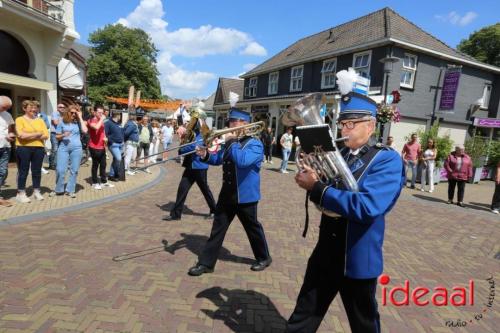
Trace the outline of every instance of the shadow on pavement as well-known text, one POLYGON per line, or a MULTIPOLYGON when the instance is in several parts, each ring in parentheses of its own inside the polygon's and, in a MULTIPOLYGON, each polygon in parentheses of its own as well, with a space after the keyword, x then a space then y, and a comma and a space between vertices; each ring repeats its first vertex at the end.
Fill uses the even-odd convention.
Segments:
POLYGON ((214 320, 222 320, 226 326, 234 332, 284 332, 286 326, 286 322, 270 299, 264 294, 250 290, 234 289, 227 289, 219 287, 212 287, 197 294, 196 298, 205 298, 213 302, 219 308, 216 310, 201 309, 205 314, 214 320))
MULTIPOLYGON (((174 243, 170 245, 165 247, 165 251, 166 251, 173 255, 178 249, 186 248, 198 257, 200 255, 206 242, 208 238, 207 236, 189 234, 181 233, 183 239, 179 240, 174 243)), ((252 265, 255 261, 255 260, 249 258, 237 256, 232 254, 228 249, 222 247, 220 251, 218 259, 220 260, 246 264, 252 265)))
MULTIPOLYGON (((184 215, 199 216, 206 217, 208 214, 201 213, 195 212, 189 208, 187 207, 189 206, 185 205, 184 206, 182 213, 184 215)), ((156 204, 157 207, 164 211, 169 212, 170 212, 173 207, 175 204, 175 202, 170 202, 162 205, 156 204)), ((209 210, 208 208, 207 206, 207 210, 209 210)))
POLYGON ((447 201, 446 201, 442 199, 428 196, 419 194, 414 194, 412 195, 416 198, 425 200, 434 202, 447 204, 447 201))
MULTIPOLYGON (((490 210, 490 205, 482 203, 472 202, 468 202, 470 203, 464 203, 465 207, 465 208, 489 212, 490 210)), ((420 199, 434 202, 439 203, 447 204, 447 201, 438 198, 417 194, 413 194, 414 197, 420 199)), ((456 200, 453 205, 449 205, 452 206, 456 206, 456 200)))

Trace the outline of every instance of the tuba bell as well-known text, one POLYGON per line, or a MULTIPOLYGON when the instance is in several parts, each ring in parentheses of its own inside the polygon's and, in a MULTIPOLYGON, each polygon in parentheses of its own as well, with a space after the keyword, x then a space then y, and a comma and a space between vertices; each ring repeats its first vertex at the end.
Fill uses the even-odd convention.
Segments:
MULTIPOLYGON (((299 172, 304 171, 304 164, 313 169, 318 175, 321 182, 328 185, 340 181, 348 191, 358 192, 358 185, 355 179, 336 145, 336 140, 332 139, 332 144, 335 150, 326 152, 320 147, 316 147, 314 151, 308 154, 303 153, 301 148, 297 148, 295 160, 299 172)), ((282 120, 283 125, 291 127, 296 126, 321 125, 325 124, 320 113, 321 107, 326 101, 325 95, 319 93, 311 93, 293 103, 283 115, 282 120)), ((339 215, 318 206, 316 207, 326 215, 331 216, 337 216, 339 215)), ((346 137, 339 140, 347 139, 346 137)))

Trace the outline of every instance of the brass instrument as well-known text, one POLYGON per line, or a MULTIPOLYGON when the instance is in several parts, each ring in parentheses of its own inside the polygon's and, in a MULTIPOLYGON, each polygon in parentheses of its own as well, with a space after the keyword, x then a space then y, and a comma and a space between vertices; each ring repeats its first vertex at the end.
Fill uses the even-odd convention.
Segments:
MULTIPOLYGON (((265 121, 258 121, 260 122, 251 123, 244 125, 226 129, 216 130, 213 129, 201 134, 203 139, 201 140, 196 140, 173 147, 171 147, 161 153, 149 155, 142 158, 144 159, 157 155, 184 147, 194 144, 200 144, 200 145, 208 148, 213 146, 215 140, 222 137, 227 134, 232 132, 236 132, 238 133, 237 137, 240 138, 244 136, 258 136, 265 128, 265 121)), ((169 158, 165 160, 149 164, 143 167, 135 169, 139 171, 155 165, 162 164, 175 159, 182 156, 186 156, 197 152, 194 150, 187 153, 179 155, 175 157, 169 158)))
MULTIPOLYGON (((299 147, 296 152, 296 162, 299 172, 303 171, 305 164, 313 169, 318 175, 321 181, 326 184, 331 184, 338 180, 342 181, 346 189, 353 192, 358 192, 358 185, 355 179, 336 145, 337 141, 347 140, 349 138, 342 138, 335 141, 332 137, 332 144, 335 150, 326 152, 319 147, 313 152, 309 154, 303 153, 299 147)), ((320 93, 312 93, 298 100, 288 108, 287 112, 282 116, 282 123, 287 126, 323 125, 324 121, 320 115, 320 109, 326 100, 324 95, 320 93)), ((317 206, 325 215, 332 216, 339 216, 337 214, 317 206)))

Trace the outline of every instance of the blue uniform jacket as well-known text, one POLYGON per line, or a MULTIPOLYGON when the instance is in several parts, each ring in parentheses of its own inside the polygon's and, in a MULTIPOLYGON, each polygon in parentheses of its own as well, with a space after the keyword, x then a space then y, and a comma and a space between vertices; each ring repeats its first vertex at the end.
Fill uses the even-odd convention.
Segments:
MULTIPOLYGON (((384 238, 385 222, 385 216, 395 204, 400 194, 404 181, 404 172, 402 160, 398 153, 390 148, 381 148, 358 180, 359 192, 353 192, 322 186, 318 181, 311 192, 311 201, 314 195, 319 198, 319 203, 321 207, 339 214, 348 219, 346 250, 345 275, 351 278, 361 279, 376 278, 383 272, 383 260, 382 247, 384 238)), ((360 165, 356 164, 350 169, 354 173, 360 165)))
MULTIPOLYGON (((194 153, 185 157, 185 162, 189 163, 190 161, 190 165, 188 166, 184 164, 183 165, 188 168, 190 167, 191 169, 198 170, 208 169, 208 165, 207 163, 202 161, 200 157, 194 153)), ((179 154, 184 154, 195 150, 196 146, 198 145, 198 146, 203 144, 203 138, 202 136, 199 132, 196 136, 195 141, 190 145, 183 147, 179 149, 179 154)))
POLYGON ((124 131, 124 140, 126 141, 139 142, 139 134, 138 125, 136 124, 131 120, 130 120, 125 124, 124 131))
POLYGON ((238 202, 240 204, 256 202, 260 200, 260 170, 263 159, 263 146, 260 140, 255 138, 251 138, 245 141, 243 146, 239 141, 230 142, 216 154, 211 154, 207 162, 212 165, 221 165, 227 158, 235 164, 237 184, 238 202))

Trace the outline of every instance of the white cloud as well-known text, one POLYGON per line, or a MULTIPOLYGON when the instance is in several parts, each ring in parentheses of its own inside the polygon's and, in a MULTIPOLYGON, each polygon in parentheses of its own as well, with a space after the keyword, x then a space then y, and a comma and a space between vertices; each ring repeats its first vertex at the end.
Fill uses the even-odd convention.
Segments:
POLYGON ((466 13, 462 16, 455 11, 452 11, 446 15, 435 15, 435 18, 444 22, 448 22, 454 25, 465 26, 472 22, 472 21, 478 17, 478 14, 472 11, 470 11, 466 13))
POLYGON ((246 55, 265 56, 267 55, 267 53, 266 49, 259 44, 255 42, 251 42, 241 53, 241 54, 246 55))
POLYGON ((208 82, 217 76, 212 73, 201 71, 188 71, 174 64, 172 58, 176 56, 193 57, 203 57, 208 55, 227 54, 234 54, 238 52, 244 55, 264 56, 268 54, 265 48, 253 40, 250 34, 234 29, 214 27, 210 25, 204 25, 197 28, 183 28, 173 31, 167 31, 168 23, 163 19, 165 12, 161 0, 141 0, 140 4, 125 18, 120 18, 117 22, 129 27, 138 27, 148 32, 159 51, 158 62, 158 68, 161 74, 161 80, 163 92, 176 97, 180 95, 191 95, 201 92, 208 82))

